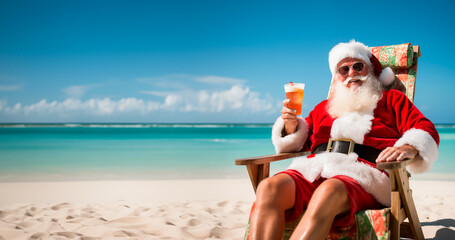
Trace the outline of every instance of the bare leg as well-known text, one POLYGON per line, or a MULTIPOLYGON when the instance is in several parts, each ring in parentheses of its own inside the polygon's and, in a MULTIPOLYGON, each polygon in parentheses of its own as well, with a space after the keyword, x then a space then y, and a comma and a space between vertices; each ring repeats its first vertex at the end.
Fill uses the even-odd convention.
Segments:
POLYGON ((339 214, 348 212, 350 209, 350 204, 348 194, 345 186, 341 180, 337 179, 328 179, 319 186, 314 193, 310 201, 306 211, 299 224, 291 237, 291 240, 298 239, 300 240, 307 239, 315 240, 320 239, 326 239, 328 235, 335 216, 339 214))
POLYGON ((250 231, 252 239, 264 239, 268 240, 277 239, 282 239, 285 221, 285 211, 293 207, 295 200, 295 184, 293 179, 287 174, 279 174, 264 180, 258 185, 256 204, 255 208, 251 216, 250 225, 250 231))

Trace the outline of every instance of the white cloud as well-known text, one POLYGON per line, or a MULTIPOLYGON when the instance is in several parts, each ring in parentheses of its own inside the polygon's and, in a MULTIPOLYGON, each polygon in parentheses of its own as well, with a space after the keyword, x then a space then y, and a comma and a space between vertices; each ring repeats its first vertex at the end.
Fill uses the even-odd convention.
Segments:
POLYGON ((26 106, 23 107, 23 111, 26 115, 31 113, 34 112, 51 112, 59 110, 56 108, 58 103, 56 102, 58 101, 53 101, 49 103, 48 103, 46 99, 44 99, 40 101, 40 102, 26 106))
POLYGON ((77 86, 71 86, 61 90, 66 93, 68 95, 72 97, 76 97, 77 98, 83 96, 89 89, 94 87, 98 85, 79 85, 77 86))
POLYGON ((7 105, 7 101, 5 100, 0 100, 0 111, 4 109, 7 105))
POLYGON ((140 93, 150 95, 162 97, 165 97, 173 93, 171 92, 155 91, 140 91, 140 93))
POLYGON ((17 103, 11 108, 12 107, 7 107, 3 110, 7 113, 10 114, 16 114, 20 112, 21 112, 22 108, 22 107, 21 103, 17 103))
POLYGON ((17 91, 22 89, 23 85, 0 85, 0 91, 17 91))
POLYGON ((277 110, 275 102, 269 95, 263 96, 256 92, 251 91, 249 87, 245 86, 246 80, 219 76, 194 76, 182 74, 175 74, 157 77, 137 79, 139 81, 152 83, 156 86, 166 88, 166 91, 146 90, 140 91, 140 93, 164 98, 164 102, 162 106, 168 110, 188 112, 213 112, 217 113, 227 111, 245 112, 252 111, 262 111, 271 112, 277 110), (175 87, 178 85, 184 85, 183 80, 204 83, 203 89, 195 90, 188 87, 184 88, 175 87), (211 88, 216 85, 216 89, 211 88), (173 92, 168 90, 173 88, 173 92))
MULTIPOLYGON (((250 87, 244 85, 245 80, 214 76, 196 77, 191 77, 191 81, 206 83, 202 89, 194 89, 198 85, 192 85, 193 88, 178 88, 170 86, 165 91, 143 90, 139 93, 155 96, 155 101, 132 97, 118 99, 104 98, 94 98, 86 100, 80 100, 87 90, 97 85, 89 85, 71 86, 62 90, 70 96, 62 101, 43 99, 35 103, 29 104, 17 103, 13 106, 8 105, 6 100, 0 101, 0 115, 8 119, 38 119, 42 121, 72 121, 98 119, 113 121, 117 119, 154 119, 158 116, 166 116, 166 112, 171 116, 176 113, 195 113, 195 116, 204 116, 209 113, 212 119, 215 115, 223 116, 230 115, 235 116, 239 114, 246 115, 260 112, 262 116, 269 114, 276 114, 281 106, 271 96, 252 91, 250 87), (211 89, 210 85, 216 85, 216 89, 211 89)), ((188 78, 188 75, 169 75, 175 78, 188 78)))
POLYGON ((262 97, 260 93, 252 92, 249 87, 239 85, 235 85, 228 89, 214 91, 205 89, 197 91, 187 89, 183 91, 170 92, 153 92, 153 95, 158 96, 164 96, 164 101, 163 108, 169 110, 175 110, 185 112, 207 112, 218 113, 226 111, 227 112, 255 112, 259 111, 272 112, 277 110, 275 102, 277 102, 269 96, 262 97))
MULTIPOLYGON (((259 93, 253 92, 247 87, 239 85, 235 85, 228 89, 217 91, 211 91, 205 90, 195 91, 189 90, 168 94, 163 98, 162 102, 154 102, 132 97, 113 100, 109 98, 99 99, 91 99, 84 101, 74 98, 69 98, 63 101, 49 101, 45 99, 33 104, 25 105, 18 103, 11 107, 8 106, 6 101, 0 101, 0 111, 9 114, 22 114, 26 116, 41 115, 64 116, 70 116, 80 114, 91 116, 106 116, 128 114, 132 114, 147 115, 157 111, 184 112, 215 113, 226 112, 226 113, 257 112, 273 113, 277 111, 275 101, 269 96, 262 97, 259 93)), ((55 120, 50 117, 50 121, 55 120)))
POLYGON ((183 100, 182 96, 174 94, 173 94, 166 96, 164 103, 164 107, 174 110, 175 108, 179 106, 180 102, 181 104, 183 100))
POLYGON ((236 85, 230 89, 225 91, 215 92, 210 96, 210 100, 209 101, 213 110, 220 112, 224 110, 225 108, 238 109, 242 108, 243 104, 246 99, 244 98, 248 95, 249 91, 249 88, 236 85))
POLYGON ((236 85, 240 85, 245 83, 246 81, 246 80, 234 78, 225 77, 217 76, 200 76, 202 77, 198 77, 194 78, 195 81, 204 83, 213 84, 217 84, 236 85))
POLYGON ((160 104, 155 102, 145 101, 141 99, 131 98, 123 98, 116 101, 108 98, 100 99, 91 99, 84 101, 74 98, 70 98, 61 102, 55 101, 50 102, 45 99, 33 104, 22 106, 22 103, 17 103, 13 108, 1 106, 0 110, 8 114, 15 114, 22 113, 25 115, 38 115, 55 114, 58 116, 67 116, 81 114, 97 116, 130 113, 134 113, 143 115, 156 110, 160 108, 160 104))

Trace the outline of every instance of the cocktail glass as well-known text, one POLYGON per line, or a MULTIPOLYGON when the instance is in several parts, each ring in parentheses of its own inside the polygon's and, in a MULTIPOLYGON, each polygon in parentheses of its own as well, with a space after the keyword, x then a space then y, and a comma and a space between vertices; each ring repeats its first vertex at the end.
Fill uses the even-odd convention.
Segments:
POLYGON ((289 105, 288 103, 289 108, 296 110, 296 115, 301 115, 302 106, 305 83, 292 83, 292 82, 288 84, 283 85, 286 93, 286 98, 290 100, 289 105))

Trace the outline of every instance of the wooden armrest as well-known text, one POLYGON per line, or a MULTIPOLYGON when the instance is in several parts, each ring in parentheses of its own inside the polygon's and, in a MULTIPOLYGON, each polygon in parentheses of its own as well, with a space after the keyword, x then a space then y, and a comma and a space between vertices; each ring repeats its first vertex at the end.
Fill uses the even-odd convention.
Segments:
MULTIPOLYGON (((259 164, 263 164, 276 161, 302 156, 310 154, 310 152, 297 152, 295 153, 283 153, 268 155, 236 159, 235 161, 235 165, 242 165, 259 164)), ((405 159, 401 161, 385 162, 383 162, 377 163, 377 168, 380 169, 384 170, 388 169, 401 168, 414 161, 414 157, 413 159, 405 159)))
POLYGON ((276 154, 261 156, 245 158, 236 159, 235 161, 235 165, 240 165, 263 164, 275 161, 277 161, 292 158, 310 154, 308 153, 310 152, 298 152, 294 153, 284 153, 276 154))
POLYGON ((385 170, 390 169, 401 168, 414 161, 416 159, 414 158, 410 159, 405 159, 401 161, 385 162, 383 162, 377 163, 377 168, 380 169, 385 170))

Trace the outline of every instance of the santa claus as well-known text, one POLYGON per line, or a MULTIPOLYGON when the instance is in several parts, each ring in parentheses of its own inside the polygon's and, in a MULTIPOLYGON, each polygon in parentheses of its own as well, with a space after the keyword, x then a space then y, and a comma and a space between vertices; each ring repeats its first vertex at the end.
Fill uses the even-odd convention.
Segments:
POLYGON ((395 90, 386 91, 384 87, 394 81, 394 74, 390 68, 382 69, 378 60, 364 44, 355 41, 337 44, 329 53, 329 64, 333 79, 334 90, 329 99, 318 104, 305 120, 296 116, 294 110, 289 108, 287 99, 283 103, 282 114, 275 123, 272 130, 272 140, 277 153, 284 152, 311 151, 312 155, 296 158, 288 169, 262 181, 258 187, 256 205, 251 217, 250 236, 254 239, 281 239, 285 222, 294 220, 305 212, 291 239, 325 239, 331 227, 351 224, 356 211, 390 205, 390 186, 388 174, 376 168, 376 162, 400 161, 406 158, 418 158, 407 169, 412 173, 428 171, 438 155, 439 136, 434 126, 408 99, 403 93, 395 90))

